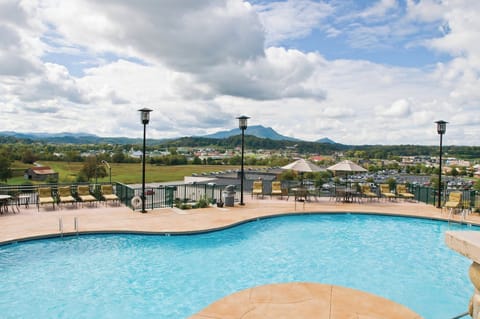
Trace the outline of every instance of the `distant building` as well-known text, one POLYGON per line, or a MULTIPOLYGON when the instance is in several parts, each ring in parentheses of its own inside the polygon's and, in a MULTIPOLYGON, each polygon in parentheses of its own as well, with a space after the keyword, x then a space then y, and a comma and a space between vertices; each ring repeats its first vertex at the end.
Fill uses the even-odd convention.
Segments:
POLYGON ((52 178, 56 180, 58 180, 59 174, 56 172, 51 168, 47 166, 40 166, 38 167, 34 167, 30 168, 25 171, 25 179, 36 181, 44 181, 48 178, 52 178))

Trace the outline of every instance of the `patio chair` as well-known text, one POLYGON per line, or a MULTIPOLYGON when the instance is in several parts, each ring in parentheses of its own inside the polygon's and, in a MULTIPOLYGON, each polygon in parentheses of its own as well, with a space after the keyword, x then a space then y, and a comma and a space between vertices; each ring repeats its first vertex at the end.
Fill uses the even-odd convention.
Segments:
POLYGON ((381 196, 390 200, 397 198, 395 197, 397 196, 393 193, 392 193, 388 184, 380 184, 380 192, 381 196))
POLYGON ((73 205, 74 203, 76 206, 76 201, 74 197, 72 196, 71 191, 71 186, 61 186, 63 187, 58 187, 58 192, 59 204, 64 203, 69 203, 73 205))
POLYGON ((283 196, 284 192, 281 187, 281 182, 279 181, 272 181, 271 190, 271 197, 274 196, 280 196, 281 199, 283 199, 283 196))
POLYGON ((371 200, 375 198, 379 199, 378 198, 377 194, 371 191, 371 189, 369 185, 361 185, 361 193, 362 197, 364 197, 371 200))
POLYGON ((402 184, 398 184, 396 187, 396 191, 399 197, 406 199, 414 199, 415 197, 415 195, 407 191, 406 185, 402 184))
POLYGON ((89 186, 87 185, 78 185, 77 188, 77 195, 78 197, 81 201, 83 203, 87 202, 88 203, 92 203, 97 201, 97 200, 94 196, 90 194, 89 186))
POLYGON ((52 191, 51 187, 42 187, 38 189, 37 202, 37 208, 39 212, 39 210, 41 205, 46 204, 52 204, 53 209, 55 209, 55 200, 52 195, 52 191))
POLYGON ((110 201, 119 203, 119 199, 118 196, 113 193, 113 186, 111 185, 101 185, 101 195, 106 204, 110 201))
POLYGON ((262 199, 264 195, 263 192, 263 182, 260 180, 253 182, 253 186, 252 193, 251 192, 252 197, 252 199, 255 194, 257 197, 257 199, 259 195, 262 195, 262 199))
POLYGON ((450 193, 448 199, 445 203, 443 207, 449 210, 449 217, 457 210, 461 209, 462 207, 462 193, 457 191, 455 191, 450 193))

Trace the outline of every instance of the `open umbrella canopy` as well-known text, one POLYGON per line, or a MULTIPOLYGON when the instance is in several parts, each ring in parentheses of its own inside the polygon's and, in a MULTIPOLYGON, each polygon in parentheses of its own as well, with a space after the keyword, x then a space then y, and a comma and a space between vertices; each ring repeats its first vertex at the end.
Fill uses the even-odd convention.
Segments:
POLYGON ((293 170, 299 172, 319 172, 326 171, 326 169, 320 167, 314 164, 307 160, 303 159, 299 159, 289 164, 282 167, 280 168, 287 170, 293 170))
POLYGON ((327 168, 328 170, 336 172, 364 172, 368 171, 364 168, 353 162, 349 160, 345 160, 343 161, 338 163, 327 168))

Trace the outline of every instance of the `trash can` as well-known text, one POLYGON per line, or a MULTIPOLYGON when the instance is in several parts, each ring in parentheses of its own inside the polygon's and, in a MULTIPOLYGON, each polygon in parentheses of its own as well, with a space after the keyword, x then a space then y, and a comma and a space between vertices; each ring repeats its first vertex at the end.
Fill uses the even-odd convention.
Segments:
POLYGON ((233 185, 229 185, 227 186, 226 186, 223 192, 224 201, 224 205, 227 207, 233 207, 234 205, 235 190, 235 186, 233 185))

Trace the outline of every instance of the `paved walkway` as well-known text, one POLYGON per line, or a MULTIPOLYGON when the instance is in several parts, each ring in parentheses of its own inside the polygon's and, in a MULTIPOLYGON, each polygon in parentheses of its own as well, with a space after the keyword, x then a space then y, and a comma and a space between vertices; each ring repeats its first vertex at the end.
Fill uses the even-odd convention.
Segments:
MULTIPOLYGON (((392 215, 411 216, 447 220, 448 214, 430 205, 400 200, 394 201, 365 201, 361 203, 340 203, 324 198, 306 203, 274 199, 253 199, 247 196, 245 200, 246 205, 222 208, 212 207, 203 209, 181 210, 175 208, 157 209, 144 214, 132 210, 123 206, 105 206, 101 204, 83 207, 67 206, 54 210, 50 207, 41 207, 39 212, 35 206, 27 209, 22 207, 20 213, 16 214, 11 213, 0 215, 0 243, 8 243, 26 239, 61 235, 60 224, 64 235, 76 234, 75 221, 79 233, 124 232, 159 233, 164 234, 193 233, 226 228, 246 221, 268 216, 287 214, 326 213, 375 213, 392 215)), ((228 307, 231 316, 215 316, 210 313, 210 317, 199 314, 191 318, 273 318, 292 318, 292 316, 278 316, 283 307, 274 306, 274 298, 271 305, 265 308, 256 316, 245 311, 244 295, 238 294, 239 298, 232 302, 232 298, 226 298, 227 302, 218 308, 228 307), (234 313, 244 313, 235 317, 234 313)), ((397 308, 388 302, 382 309, 391 315, 380 316, 372 310, 365 312, 352 312, 358 315, 321 316, 317 311, 301 317, 304 319, 317 318, 389 318, 393 319, 401 318, 395 315, 402 307, 397 308)), ((269 293, 286 299, 294 293, 295 298, 323 298, 321 293, 312 297, 311 290, 294 283, 271 287, 269 293), (308 294, 301 297, 297 294, 300 290, 308 294)), ((376 305, 373 309, 378 310, 381 303, 375 301, 377 297, 370 298, 362 292, 350 291, 347 299, 366 298, 376 305)), ((480 217, 477 213, 466 216, 466 222, 473 224, 480 224, 480 217)), ((354 310, 361 309, 366 301, 362 301, 354 310)), ((461 215, 454 215, 453 220, 461 221, 461 215)), ((305 310, 302 302, 296 311, 305 310)), ((333 299, 328 299, 329 308, 333 306, 333 299)), ((421 318, 413 316, 403 318, 421 318)), ((323 291, 321 288, 313 291, 323 291)), ((329 289, 343 289, 330 287, 329 289)))

